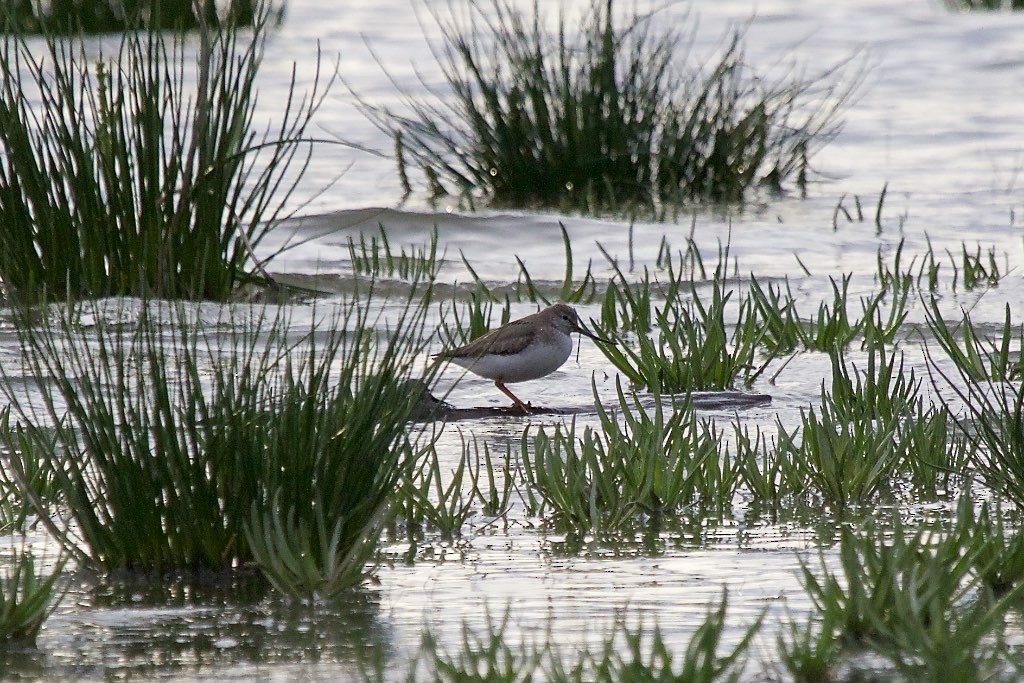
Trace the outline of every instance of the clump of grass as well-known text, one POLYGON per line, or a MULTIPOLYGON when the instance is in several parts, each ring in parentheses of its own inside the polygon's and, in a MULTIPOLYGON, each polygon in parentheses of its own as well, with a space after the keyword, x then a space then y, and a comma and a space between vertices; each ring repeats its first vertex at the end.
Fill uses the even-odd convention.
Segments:
MULTIPOLYGON (((537 282, 531 275, 525 263, 518 256, 514 257, 519 267, 519 275, 510 293, 505 293, 504 297, 507 301, 513 293, 516 302, 526 301, 550 305, 556 302, 571 303, 590 303, 597 297, 597 284, 592 269, 592 264, 589 260, 581 279, 575 275, 572 245, 565 226, 560 221, 559 225, 564 255, 564 276, 560 283, 553 283, 549 281, 537 282)), ((502 299, 495 288, 483 280, 463 254, 462 261, 473 280, 476 290, 484 293, 488 298, 497 303, 502 299)))
POLYGON ((0 446, 0 533, 13 529, 22 528, 30 519, 33 509, 33 500, 54 502, 57 494, 52 475, 35 460, 23 454, 31 454, 31 446, 12 427, 10 423, 11 406, 5 406, 0 412, 0 444, 7 444, 7 447, 0 446), (20 459, 18 463, 11 462, 16 458, 20 459), (17 444, 13 449, 9 444, 17 444))
POLYGON ((454 302, 452 306, 442 311, 439 332, 448 346, 458 346, 481 336, 498 325, 504 325, 511 320, 511 300, 507 295, 499 301, 496 294, 478 281, 469 297, 469 302, 464 311, 460 312, 463 308, 454 302), (495 324, 494 317, 498 319, 495 324))
MULTIPOLYGON (((61 32, 90 34, 122 32, 136 29, 144 19, 146 26, 159 30, 178 29, 193 29, 203 25, 215 25, 222 21, 243 26, 251 26, 258 22, 265 3, 259 0, 231 0, 228 7, 219 9, 215 0, 163 0, 157 5, 158 11, 141 12, 139 6, 152 9, 149 5, 137 3, 125 3, 118 0, 82 0, 74 3, 62 2, 43 3, 21 2, 6 3, 0 19, 6 33, 11 30, 29 33, 61 32)), ((284 9, 283 3, 275 3, 275 21, 280 22, 284 9)))
MULTIPOLYGON (((854 210, 853 214, 845 205, 846 194, 839 199, 833 213, 832 223, 834 231, 838 230, 839 216, 842 215, 848 223, 865 223, 865 216, 861 200, 858 195, 854 195, 854 210)), ((873 220, 877 234, 881 235, 883 228, 882 215, 888 190, 888 183, 886 182, 880 191, 873 216, 873 220)), ((906 216, 900 216, 899 227, 902 228, 906 216)))
POLYGON ((956 371, 967 384, 974 384, 1010 382, 1020 379, 1024 374, 1020 356, 1024 343, 1024 327, 1014 330, 1010 305, 1006 304, 1002 328, 995 337, 981 336, 968 313, 963 310, 960 322, 952 326, 943 316, 936 300, 932 298, 925 305, 926 322, 935 340, 953 363, 956 371))
MULTIPOLYGON (((711 284, 710 301, 704 300, 695 288, 691 299, 685 300, 680 293, 680 282, 670 277, 674 290, 669 292, 664 303, 655 307, 654 321, 658 331, 656 339, 645 334, 638 334, 633 338, 625 337, 607 329, 600 329, 598 333, 618 340, 618 344, 600 346, 602 352, 614 366, 636 386, 653 388, 658 387, 667 393, 733 388, 738 381, 749 387, 765 370, 774 356, 763 357, 759 352, 760 341, 764 334, 764 326, 756 319, 749 299, 743 297, 738 304, 735 324, 726 324, 726 310, 734 291, 725 292, 725 284, 717 278, 711 284)), ((646 297, 638 299, 631 293, 634 303, 642 304, 646 297)))
POLYGON ((995 600, 972 571, 977 547, 967 501, 960 506, 956 526, 949 534, 926 524, 910 535, 899 522, 890 530, 871 525, 858 532, 843 528, 839 545, 840 565, 837 573, 824 565, 817 574, 803 562, 802 580, 832 638, 849 647, 866 647, 888 659, 894 667, 913 680, 977 680, 1005 665, 1005 646, 1001 641, 1003 619, 1020 592, 995 600))
POLYGON ((461 537, 466 523, 477 514, 498 517, 508 512, 514 483, 512 466, 507 455, 503 463, 494 461, 485 443, 482 456, 481 449, 475 438, 467 439, 465 435, 460 435, 462 439, 462 455, 450 469, 442 467, 439 455, 433 446, 428 448, 418 467, 405 473, 394 496, 390 512, 392 533, 399 522, 404 525, 406 534, 412 542, 430 532, 437 534, 443 542, 451 542, 461 537))
POLYGON ((919 384, 913 373, 905 374, 902 355, 887 354, 883 346, 871 346, 868 352, 866 366, 862 371, 852 366, 840 351, 832 354, 833 378, 831 392, 822 387, 820 408, 801 410, 800 430, 791 431, 778 423, 778 458, 793 465, 801 474, 800 479, 809 482, 830 505, 842 506, 869 501, 875 494, 890 489, 894 475, 900 471, 906 455, 906 446, 901 442, 902 428, 920 405, 919 384))
POLYGON ((296 95, 293 82, 278 127, 260 135, 251 128, 257 100, 255 86, 268 28, 268 15, 258 14, 251 31, 228 21, 214 29, 201 24, 196 56, 185 36, 153 29, 125 32, 112 56, 92 57, 83 37, 68 40, 47 34, 42 50, 22 36, 6 35, 0 48, 0 166, 0 276, 6 289, 23 297, 87 297, 154 294, 170 298, 226 299, 237 283, 257 279, 257 269, 248 265, 255 247, 278 218, 306 163, 304 132, 326 93, 318 68, 309 95, 296 95), (196 64, 195 91, 185 89, 192 78, 185 70, 196 64))
POLYGON ((935 291, 939 284, 939 275, 943 264, 935 259, 935 255, 929 238, 927 251, 920 257, 916 255, 904 266, 903 255, 906 240, 901 238, 892 257, 892 264, 883 259, 883 247, 879 247, 877 254, 876 279, 884 290, 898 292, 909 291, 912 286, 929 291, 935 291))
POLYGON ((818 492, 829 505, 843 507, 853 503, 868 502, 877 492, 888 489, 902 453, 893 440, 898 426, 894 418, 874 420, 863 415, 850 414, 828 394, 823 391, 820 409, 801 410, 801 422, 799 430, 791 432, 779 423, 778 457, 795 464, 803 472, 805 480, 818 492))
POLYGON ((597 213, 622 212, 666 216, 684 202, 739 201, 758 184, 777 190, 790 180, 804 190, 811 155, 829 139, 852 88, 830 83, 834 70, 812 79, 769 80, 752 74, 744 58, 741 33, 734 34, 708 68, 678 68, 689 39, 676 21, 661 21, 661 13, 643 14, 635 11, 619 26, 613 0, 595 0, 577 30, 575 21, 560 15, 556 28, 548 33, 537 1, 530 15, 505 0, 494 0, 489 7, 471 7, 466 18, 434 16, 441 26, 444 44, 436 49, 452 98, 438 103, 407 93, 407 113, 365 105, 368 117, 401 142, 400 175, 411 165, 422 171, 434 199, 451 193, 471 205, 481 196, 492 205, 549 208, 597 213))
POLYGON ((15 550, 13 557, 4 561, 4 569, 0 570, 0 647, 9 642, 34 643, 37 635, 44 622, 59 604, 62 596, 55 595, 56 583, 63 568, 63 561, 58 562, 49 575, 37 576, 34 556, 22 547, 15 550))
POLYGON ((385 503, 405 469, 414 465, 400 446, 415 397, 405 387, 404 379, 418 377, 412 361, 422 349, 424 302, 408 301, 379 337, 367 298, 364 302, 344 302, 329 321, 294 331, 285 313, 262 309, 230 313, 221 330, 202 321, 202 313, 184 305, 114 300, 125 308, 119 321, 99 302, 55 308, 34 322, 35 309, 20 310, 19 331, 27 359, 27 374, 42 396, 27 401, 8 381, 4 389, 19 423, 6 446, 23 451, 14 462, 18 481, 28 481, 20 463, 33 462, 51 476, 62 507, 57 511, 33 497, 34 512, 80 565, 106 571, 161 572, 235 569, 253 562, 281 589, 296 596, 329 595, 363 579, 385 503))
POLYGON ((550 299, 539 289, 535 285, 523 261, 516 255, 516 260, 520 269, 520 280, 525 288, 525 292, 521 292, 517 284, 517 294, 520 301, 542 302, 547 305, 560 301, 564 303, 590 303, 596 297, 596 282, 592 272, 592 263, 588 261, 587 267, 581 280, 577 281, 574 270, 572 247, 565 225, 560 221, 559 225, 563 246, 565 267, 563 279, 555 299, 550 299))
POLYGON ((991 11, 1010 10, 1017 11, 1024 10, 1024 0, 943 0, 943 4, 952 11, 991 11))
POLYGON ((994 337, 981 334, 966 311, 957 326, 947 323, 934 299, 926 304, 926 318, 930 331, 952 365, 951 371, 928 350, 929 367, 933 382, 951 414, 959 416, 953 423, 968 446, 970 464, 989 488, 1019 505, 1024 504, 1024 390, 1019 381, 1021 374, 1020 352, 1024 331, 1012 324, 1010 306, 1006 306, 1003 325, 994 337))
POLYGON ((719 438, 711 424, 699 421, 688 400, 664 397, 654 391, 654 405, 646 408, 634 392, 628 397, 618 385, 618 404, 615 412, 596 402, 601 423, 600 431, 587 427, 578 435, 574 420, 567 429, 558 424, 550 435, 542 426, 533 432, 532 441, 523 439, 522 460, 525 480, 529 487, 527 506, 534 514, 549 512, 556 527, 576 532, 589 530, 608 531, 631 527, 638 519, 673 517, 695 504, 719 510, 727 508, 739 476, 732 460, 719 451, 719 438))
POLYGON ((995 248, 989 248, 983 256, 981 244, 978 244, 974 252, 969 252, 966 243, 962 243, 959 257, 949 253, 954 272, 952 287, 955 292, 959 281, 965 291, 971 291, 980 287, 996 287, 1008 267, 1007 263, 1001 268, 996 257, 995 248))
POLYGON ((842 642, 836 635, 836 627, 832 622, 836 617, 835 612, 826 612, 799 621, 790 616, 782 625, 776 640, 778 652, 778 662, 776 668, 785 670, 793 681, 801 683, 826 683, 837 679, 835 674, 840 665, 843 653, 842 642))

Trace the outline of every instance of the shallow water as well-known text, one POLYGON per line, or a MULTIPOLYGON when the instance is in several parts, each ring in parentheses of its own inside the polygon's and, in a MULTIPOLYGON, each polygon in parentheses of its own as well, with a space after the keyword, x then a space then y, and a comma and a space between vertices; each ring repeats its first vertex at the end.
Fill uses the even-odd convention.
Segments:
MULTIPOLYGON (((977 323, 1001 325, 1004 305, 1017 306, 1024 296, 1020 271, 1024 206, 1019 185, 1024 153, 1020 92, 1024 91, 1024 15, 948 13, 939 2, 734 2, 694 3, 699 22, 694 54, 711 51, 730 28, 747 22, 747 60, 756 69, 809 71, 851 56, 865 67, 865 83, 837 138, 814 158, 818 176, 805 199, 781 198, 723 212, 701 211, 669 226, 506 211, 466 214, 413 197, 402 205, 393 162, 341 145, 319 147, 293 206, 301 216, 279 227, 260 247, 267 255, 294 241, 309 240, 276 257, 268 267, 283 277, 310 276, 330 293, 334 277, 350 269, 348 238, 384 225, 393 246, 424 245, 435 226, 446 258, 439 280, 454 285, 472 282, 460 254, 490 283, 504 286, 519 279, 518 255, 536 282, 560 283, 564 268, 559 223, 571 237, 577 275, 590 264, 599 282, 613 274, 598 245, 636 273, 653 264, 663 235, 678 250, 690 234, 711 263, 723 243, 739 277, 788 279, 804 312, 831 298, 829 278, 852 272, 851 291, 864 296, 874 291, 877 254, 891 258, 902 239, 905 263, 931 245, 937 255, 960 252, 961 242, 995 251, 1009 274, 994 289, 940 289, 945 312, 968 308, 977 323), (853 212, 855 196, 863 203, 865 221, 832 223, 838 202, 853 212), (875 205, 888 182, 880 229, 874 223, 875 205)), ((376 583, 354 592, 343 603, 304 608, 239 585, 199 588, 171 583, 158 589, 74 578, 69 594, 43 630, 35 653, 19 653, 5 661, 32 678, 97 680, 123 677, 246 680, 332 679, 355 675, 355 660, 382 656, 390 676, 402 671, 428 625, 450 649, 457 646, 463 621, 477 627, 509 610, 511 639, 550 631, 564 644, 596 639, 617 609, 654 618, 679 646, 726 587, 729 592, 729 643, 766 608, 768 612, 747 673, 756 678, 772 658, 774 626, 786 609, 797 616, 811 608, 797 578, 798 557, 812 555, 830 533, 813 522, 776 525, 741 514, 651 539, 609 545, 590 540, 581 549, 563 537, 545 534, 517 508, 508 527, 476 515, 457 543, 422 546, 414 564, 404 564, 405 542, 390 544, 376 583)), ((428 13, 402 0, 389 0, 341 10, 310 0, 290 0, 284 24, 268 46, 260 88, 265 117, 273 117, 296 61, 300 86, 310 82, 316 40, 329 58, 340 52, 340 73, 353 90, 380 103, 397 102, 368 45, 402 86, 413 89, 440 81, 426 40, 438 37, 428 13)), ((752 426, 794 425, 801 408, 817 402, 822 381, 832 375, 827 356, 806 352, 751 389, 774 396, 772 405, 745 411, 739 419, 752 426)), ((516 394, 537 404, 593 407, 592 381, 603 402, 615 400, 614 372, 599 351, 585 339, 566 365, 548 378, 516 386, 516 394)), ((391 142, 358 114, 345 87, 336 87, 316 119, 320 132, 388 153, 391 142)), ((490 383, 452 368, 444 372, 434 392, 458 406, 498 406, 507 401, 490 383)), ((496 452, 517 454, 527 419, 510 418, 459 424, 459 428, 496 452)), ((905 345, 908 364, 921 374, 925 361, 912 326, 924 323, 923 307, 911 298, 905 345)), ((7 368, 17 364, 17 343, 7 322, 0 322, 0 353, 7 368)), ((461 453, 460 433, 448 428, 437 447, 454 462, 461 453)), ((317 314, 310 305, 297 304, 296 325, 317 314)), ((726 425, 735 417, 731 411, 701 413, 726 425)), ((513 318, 533 312, 535 304, 512 304, 513 318)), ((600 315, 596 305, 580 306, 584 319, 600 315)), ((682 4, 664 11, 674 17, 686 13, 682 4)), ((597 417, 582 415, 581 427, 597 417)))

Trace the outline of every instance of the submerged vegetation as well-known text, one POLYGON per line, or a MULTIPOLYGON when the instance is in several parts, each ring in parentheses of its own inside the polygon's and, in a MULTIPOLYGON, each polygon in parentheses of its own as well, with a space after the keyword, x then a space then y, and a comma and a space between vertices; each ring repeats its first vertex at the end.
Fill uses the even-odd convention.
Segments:
POLYGON ((683 64, 688 38, 675 19, 662 22, 662 12, 634 13, 623 20, 611 0, 595 0, 576 31, 571 18, 560 14, 555 30, 549 31, 537 1, 528 15, 504 0, 495 0, 488 5, 470 7, 464 17, 434 15, 441 26, 444 44, 435 48, 452 98, 434 103, 428 97, 405 92, 407 112, 363 105, 369 117, 395 138, 400 176, 409 188, 407 165, 422 172, 433 199, 448 195, 471 207, 478 199, 495 206, 538 207, 593 213, 670 216, 689 202, 738 202, 759 186, 777 192, 790 182, 805 191, 811 155, 829 139, 854 86, 840 86, 832 70, 810 79, 771 79, 751 74, 744 59, 741 33, 733 35, 708 69, 683 64))

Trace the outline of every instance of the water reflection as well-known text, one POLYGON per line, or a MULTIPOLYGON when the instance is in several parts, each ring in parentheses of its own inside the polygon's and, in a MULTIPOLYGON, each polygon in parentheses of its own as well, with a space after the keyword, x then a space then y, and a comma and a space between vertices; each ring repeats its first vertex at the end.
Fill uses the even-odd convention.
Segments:
POLYGON ((12 654, 3 662, 5 672, 30 677, 44 669, 49 676, 74 678, 98 675, 107 679, 191 671, 200 672, 206 667, 253 667, 288 664, 353 664, 384 661, 391 655, 391 627, 381 619, 380 597, 373 588, 354 589, 329 602, 305 604, 278 596, 259 576, 161 577, 157 579, 123 579, 93 583, 84 578, 71 590, 60 613, 52 617, 38 643, 39 650, 12 654))

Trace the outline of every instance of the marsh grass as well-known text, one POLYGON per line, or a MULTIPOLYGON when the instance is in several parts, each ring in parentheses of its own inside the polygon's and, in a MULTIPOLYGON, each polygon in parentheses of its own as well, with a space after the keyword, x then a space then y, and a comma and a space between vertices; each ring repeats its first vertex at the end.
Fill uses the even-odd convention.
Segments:
POLYGON ((0 412, 0 443, 17 445, 14 449, 0 447, 0 533, 13 529, 23 528, 26 523, 30 522, 33 509, 33 500, 55 502, 57 497, 57 492, 53 476, 35 460, 31 458, 31 447, 10 423, 11 406, 5 406, 0 412), (22 474, 21 479, 15 476, 16 467, 22 474), (16 457, 21 461, 16 464, 11 461, 16 457))
POLYGON ((1013 328, 1010 304, 1005 305, 1003 325, 994 337, 984 336, 979 333, 968 312, 963 311, 960 321, 954 325, 947 321, 940 311, 937 300, 932 298, 925 302, 925 312, 926 322, 935 340, 953 363, 958 374, 969 384, 1010 382, 1020 379, 1023 375, 1020 352, 1024 346, 1024 328, 1013 328))
POLYGON ((908 291, 912 288, 932 292, 938 289, 943 262, 936 260, 933 248, 928 238, 928 248, 923 254, 912 257, 909 263, 904 264, 903 256, 905 245, 905 238, 899 241, 890 262, 883 257, 883 247, 879 247, 876 259, 876 280, 882 288, 888 291, 908 291))
POLYGON ((516 255, 516 260, 520 269, 520 281, 525 287, 525 292, 520 293, 520 289, 517 285, 517 293, 520 301, 525 299, 534 302, 540 301, 548 305, 559 301, 572 304, 581 303, 587 304, 595 299, 597 292, 596 280, 592 272, 592 262, 589 261, 581 279, 575 276, 572 247, 567 231, 563 223, 559 222, 564 254, 564 272, 563 279, 554 301, 545 296, 542 291, 535 287, 533 281, 523 261, 516 255))
POLYGON ((759 185, 777 191, 790 180, 805 190, 810 156, 832 136, 838 114, 856 86, 836 86, 835 68, 812 78, 769 79, 750 73, 738 31, 705 66, 679 67, 689 44, 686 21, 661 21, 663 12, 629 14, 620 26, 612 0, 595 0, 576 27, 576 20, 561 14, 553 31, 548 31, 538 3, 524 13, 506 0, 494 0, 484 6, 472 6, 464 15, 435 13, 444 41, 434 49, 451 95, 437 100, 406 92, 403 112, 363 104, 368 118, 401 143, 397 167, 404 178, 410 165, 422 171, 433 199, 452 194, 472 207, 480 196, 491 205, 653 215, 661 220, 674 215, 684 202, 738 202, 759 185))
POLYGON ((196 55, 183 34, 149 29, 124 33, 111 55, 94 56, 84 37, 45 36, 42 51, 18 35, 6 35, 0 46, 0 181, 0 276, 6 289, 22 298, 94 297, 124 295, 224 300, 237 284, 260 278, 251 262, 254 249, 279 216, 309 159, 305 130, 330 86, 321 81, 318 62, 309 94, 296 94, 294 78, 277 125, 260 135, 252 129, 257 99, 255 85, 266 39, 268 16, 264 11, 249 30, 228 21, 216 28, 201 27, 196 55), (196 69, 194 91, 189 88, 192 64, 196 69))
POLYGON ((952 365, 952 369, 940 362, 929 346, 925 347, 932 384, 952 414, 957 416, 954 426, 967 445, 970 467, 991 490, 1019 505, 1024 504, 1024 388, 1020 385, 1021 370, 1020 355, 1024 332, 1012 323, 1010 306, 1006 306, 1003 324, 992 338, 981 333, 965 311, 958 325, 952 327, 942 315, 937 302, 932 298, 925 306, 926 320, 932 335, 952 365))
POLYGON ((846 647, 865 647, 889 660, 902 674, 916 680, 974 680, 1001 669, 1005 670, 1007 654, 1002 638, 1003 619, 1021 591, 995 599, 974 571, 980 537, 974 537, 969 502, 960 505, 954 527, 948 533, 925 523, 911 534, 898 522, 889 530, 870 523, 861 531, 842 529, 839 546, 840 563, 838 573, 826 568, 823 562, 819 572, 812 571, 807 563, 802 563, 802 581, 818 612, 821 620, 846 647))
POLYGON ((532 431, 532 441, 524 435, 522 453, 523 478, 528 487, 527 506, 529 513, 545 515, 557 528, 579 532, 592 530, 606 532, 632 527, 639 519, 672 519, 693 506, 720 511, 728 507, 740 473, 734 460, 719 449, 719 436, 710 422, 698 420, 687 397, 662 396, 655 390, 653 406, 645 406, 635 392, 628 394, 617 384, 618 403, 611 408, 597 401, 600 430, 588 427, 578 434, 575 419, 568 426, 556 425, 550 433, 543 426, 532 431))
MULTIPOLYGON (((474 439, 461 434, 462 444, 461 456, 451 467, 442 467, 440 456, 433 444, 419 461, 418 467, 405 473, 394 495, 390 514, 395 522, 404 523, 406 536, 411 540, 425 536, 427 532, 438 535, 443 542, 451 542, 461 537, 464 525, 479 512, 480 506, 491 502, 496 508, 507 504, 509 489, 500 500, 500 490, 494 485, 498 476, 488 450, 485 466, 481 464, 479 447, 474 439), (481 497, 488 484, 480 480, 484 479, 495 487, 489 490, 493 497, 481 497)), ((507 468, 503 474, 509 475, 507 468)))
POLYGON ((833 610, 801 620, 799 620, 788 614, 776 637, 777 657, 775 668, 786 673, 795 683, 825 683, 835 680, 843 654, 842 641, 836 637, 836 626, 831 622, 838 617, 833 610))
POLYGON ((581 277, 575 274, 572 244, 564 224, 560 222, 559 226, 564 256, 564 274, 561 283, 546 281, 538 282, 530 273, 525 262, 518 256, 514 256, 520 270, 517 279, 510 291, 500 295, 494 286, 484 281, 463 253, 462 260, 474 283, 475 291, 481 292, 494 303, 500 302, 503 298, 508 302, 513 294, 516 302, 542 303, 549 305, 558 302, 573 304, 590 304, 598 295, 598 285, 592 269, 592 262, 588 261, 587 266, 581 277))
POLYGON ((393 249, 384 226, 380 224, 377 234, 368 238, 360 232, 358 244, 354 238, 349 237, 348 246, 353 274, 370 277, 375 280, 396 277, 409 282, 434 282, 443 263, 445 254, 438 255, 438 235, 436 225, 431 233, 429 242, 425 245, 410 247, 407 254, 405 246, 397 250, 393 249))
MULTIPOLYGON (((680 281, 669 276, 670 286, 664 302, 654 307, 654 323, 657 329, 656 339, 643 333, 629 338, 607 328, 599 329, 599 333, 620 342, 615 345, 604 344, 599 347, 609 361, 636 386, 645 387, 657 386, 666 393, 733 388, 738 381, 749 387, 765 370, 774 357, 759 355, 759 345, 765 329, 756 319, 749 299, 741 298, 737 305, 735 324, 726 324, 726 311, 735 290, 725 291, 726 284, 717 278, 711 283, 710 300, 703 298, 697 289, 693 290, 692 298, 686 299, 681 295, 680 281)), ((630 307, 642 306, 646 296, 630 293, 630 307)), ((618 292, 627 292, 629 288, 621 288, 618 292)))
POLYGON ((889 490, 892 474, 897 468, 901 454, 894 439, 898 425, 895 419, 876 420, 860 415, 851 415, 823 390, 821 404, 818 410, 811 408, 801 410, 799 430, 790 431, 779 422, 778 429, 778 457, 799 467, 812 492, 819 494, 827 505, 843 508, 851 504, 870 502, 877 493, 889 490))
MULTIPOLYGON (((847 223, 863 223, 866 219, 863 203, 858 195, 853 195, 853 212, 845 206, 845 201, 848 195, 844 194, 839 199, 833 213, 832 223, 834 232, 838 229, 840 215, 844 218, 847 223)), ((876 234, 880 235, 883 230, 882 216, 888 191, 888 182, 884 183, 874 207, 873 222, 876 228, 876 234)), ((902 228, 906 216, 900 216, 899 227, 902 228)))
POLYGON ((511 318, 511 298, 507 295, 496 301, 497 295, 485 285, 478 282, 470 293, 468 305, 462 306, 454 297, 450 307, 446 306, 441 309, 439 334, 446 347, 459 346, 481 336, 497 326, 506 324, 511 318))
POLYGON ((976 574, 995 595, 1001 597, 1024 584, 1024 536, 1018 515, 1003 510, 1001 503, 997 500, 990 505, 987 501, 976 509, 961 511, 960 519, 977 541, 977 551, 973 557, 976 574), (972 517, 966 516, 973 511, 972 517))
MULTIPOLYGON (((212 26, 222 22, 245 26, 258 22, 265 3, 254 0, 232 0, 227 8, 218 8, 214 0, 161 0, 157 12, 147 12, 142 16, 141 8, 152 9, 146 4, 120 2, 116 0, 85 0, 73 3, 58 2, 48 3, 14 2, 6 3, 0 20, 5 32, 45 33, 58 32, 93 34, 122 32, 137 29, 144 18, 149 28, 160 30, 181 30, 194 29, 203 25, 212 26)), ((273 3, 274 22, 278 23, 283 19, 284 3, 273 3)))
POLYGON ((608 625, 601 625, 602 633, 598 642, 574 647, 560 643, 556 633, 557 622, 551 618, 539 636, 512 635, 508 610, 500 619, 487 612, 483 627, 474 629, 463 624, 460 641, 453 650, 442 646, 433 632, 427 629, 407 680, 464 681, 504 681, 513 682, 543 680, 556 683, 678 680, 700 682, 740 680, 746 666, 747 651, 764 615, 754 619, 734 645, 722 647, 727 622, 727 593, 723 591, 721 599, 707 606, 705 616, 694 632, 682 643, 665 633, 659 625, 647 623, 643 618, 629 618, 625 610, 616 611, 608 625))
POLYGON ((36 637, 44 622, 59 604, 64 595, 57 593, 57 583, 64 566, 63 560, 59 561, 47 576, 37 576, 34 555, 23 546, 15 549, 12 557, 4 561, 0 574, 0 648, 11 642, 34 644, 36 637))
POLYGON ((150 573, 232 570, 254 562, 277 587, 293 595, 326 596, 362 580, 366 563, 375 551, 374 534, 390 492, 412 460, 400 446, 415 397, 406 390, 403 379, 418 376, 412 361, 422 349, 425 303, 412 297, 391 314, 379 338, 369 290, 361 301, 344 302, 320 325, 315 310, 308 329, 293 329, 285 312, 259 308, 231 311, 214 326, 203 320, 203 309, 179 303, 116 300, 53 307, 40 316, 36 308, 19 308, 19 333, 25 353, 27 375, 42 393, 30 403, 7 382, 5 389, 18 425, 6 447, 23 450, 13 461, 15 477, 25 492, 29 472, 22 462, 34 462, 52 478, 62 507, 55 511, 39 498, 32 498, 35 513, 78 564, 99 570, 150 573), (126 311, 110 318, 110 303, 126 311))
POLYGON ((888 352, 883 344, 868 347, 863 367, 859 368, 840 350, 832 352, 832 382, 830 391, 822 390, 819 410, 802 411, 799 445, 795 435, 779 424, 779 457, 796 466, 829 503, 837 505, 854 502, 865 502, 879 493, 895 491, 897 474, 907 476, 917 495, 937 496, 965 475, 966 455, 963 442, 954 438, 949 411, 944 407, 925 406, 920 392, 921 382, 912 369, 906 370, 902 351, 888 352))
POLYGON ((817 610, 812 617, 824 629, 813 640, 796 641, 789 651, 806 657, 815 651, 825 654, 829 667, 834 666, 838 654, 826 644, 829 636, 843 645, 846 654, 863 647, 888 659, 893 667, 911 680, 975 680, 996 674, 1007 675, 1017 666, 1004 640, 1005 618, 1021 595, 1021 584, 999 598, 991 592, 984 578, 985 567, 991 566, 992 549, 1004 547, 1004 538, 987 523, 978 520, 971 497, 963 497, 949 525, 925 522, 911 532, 898 521, 890 529, 870 520, 862 529, 843 528, 840 539, 838 569, 829 569, 823 560, 818 571, 802 560, 802 581, 817 610))

